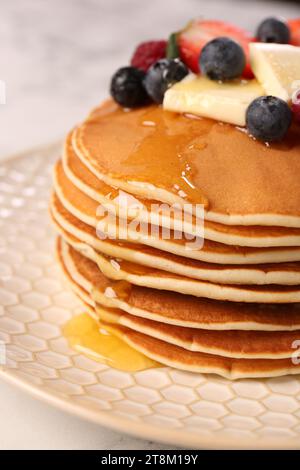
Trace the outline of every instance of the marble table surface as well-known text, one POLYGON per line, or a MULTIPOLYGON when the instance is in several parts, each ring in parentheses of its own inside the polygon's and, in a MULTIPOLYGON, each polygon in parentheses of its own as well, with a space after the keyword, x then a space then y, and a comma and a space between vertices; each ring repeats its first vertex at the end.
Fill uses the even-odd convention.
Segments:
MULTIPOLYGON (((299 5, 289 2, 226 0, 152 0, 52 0, 48 2, 37 0, 11 0, 1 3, 0 36, 0 79, 6 82, 6 104, 0 105, 0 158, 36 145, 43 144, 60 138, 94 106, 106 96, 110 77, 117 68, 126 64, 135 45, 143 39, 164 38, 170 32, 178 29, 188 20, 197 16, 229 20, 252 29, 264 17, 277 14, 292 17, 299 16, 299 5)), ((37 401, 6 384, 0 383, 0 449, 167 449, 167 447, 147 441, 141 441, 74 418, 37 401)))

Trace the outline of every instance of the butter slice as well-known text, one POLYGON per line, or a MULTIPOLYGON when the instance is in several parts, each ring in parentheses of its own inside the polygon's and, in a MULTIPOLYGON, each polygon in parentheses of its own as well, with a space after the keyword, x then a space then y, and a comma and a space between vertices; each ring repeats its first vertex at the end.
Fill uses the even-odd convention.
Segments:
POLYGON ((245 126, 245 119, 247 107, 256 98, 264 94, 263 89, 256 80, 236 80, 224 83, 213 81, 205 77, 191 74, 182 81, 177 83, 165 92, 163 104, 163 108, 170 111, 185 113, 206 117, 240 126, 245 126))
POLYGON ((250 60, 252 69, 255 76, 264 90, 265 94, 275 96, 287 101, 291 99, 294 91, 300 88, 300 47, 289 45, 265 43, 250 43, 250 60))

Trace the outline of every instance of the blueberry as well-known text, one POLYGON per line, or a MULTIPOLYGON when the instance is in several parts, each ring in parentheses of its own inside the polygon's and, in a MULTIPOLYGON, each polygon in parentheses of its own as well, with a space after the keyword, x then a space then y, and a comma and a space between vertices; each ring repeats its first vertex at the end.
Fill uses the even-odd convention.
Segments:
POLYGON ((249 132, 253 137, 266 142, 277 141, 282 140, 291 124, 292 118, 292 113, 286 102, 279 98, 272 96, 263 96, 254 100, 249 106, 246 113, 246 125, 249 132))
POLYGON ((277 43, 286 44, 290 42, 290 31, 288 26, 285 22, 280 20, 276 18, 267 18, 260 24, 257 30, 256 36, 261 42, 270 43, 277 43))
POLYGON ((202 50, 199 59, 199 63, 201 72, 213 80, 226 80, 233 79, 241 75, 246 65, 246 60, 244 52, 242 48, 238 43, 227 37, 219 37, 207 43, 202 50))
POLYGON ((162 103, 165 93, 170 86, 179 81, 183 79, 188 73, 188 69, 179 58, 175 59, 163 59, 159 60, 154 64, 152 66, 147 73, 144 82, 145 87, 149 96, 157 103, 162 103))
POLYGON ((111 95, 116 102, 122 106, 130 108, 141 106, 147 103, 148 99, 146 91, 144 87, 143 82, 146 73, 132 66, 127 66, 119 69, 113 76, 111 81, 110 90, 111 95))

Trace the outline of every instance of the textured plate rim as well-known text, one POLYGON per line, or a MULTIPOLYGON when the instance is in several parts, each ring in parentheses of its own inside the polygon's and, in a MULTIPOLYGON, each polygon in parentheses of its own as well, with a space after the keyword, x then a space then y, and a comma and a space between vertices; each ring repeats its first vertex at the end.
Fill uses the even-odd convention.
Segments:
POLYGON ((300 444, 298 439, 271 439, 261 438, 258 440, 240 439, 238 443, 233 444, 233 438, 226 438, 218 436, 206 437, 205 436, 197 437, 196 433, 185 432, 180 430, 171 430, 167 428, 161 428, 150 424, 138 423, 125 418, 113 416, 106 411, 100 411, 90 410, 78 404, 72 404, 67 400, 59 396, 52 392, 44 390, 16 376, 12 373, 0 369, 0 378, 4 379, 8 384, 14 385, 33 397, 66 413, 88 421, 131 436, 141 439, 151 440, 170 445, 175 445, 181 448, 212 450, 225 449, 223 450, 253 449, 265 449, 276 450, 280 449, 291 450, 300 449, 300 444))
MULTIPOLYGON (((32 384, 28 381, 19 377, 11 371, 7 371, 2 367, 0 367, 0 378, 11 385, 16 386, 20 389, 33 397, 43 402, 69 414, 88 421, 111 429, 141 439, 151 440, 169 445, 175 445, 181 448, 214 450, 221 449, 282 449, 289 450, 300 449, 300 443, 298 438, 262 438, 250 440, 247 438, 240 438, 238 442, 233 442, 233 438, 225 437, 213 434, 209 437, 203 436, 198 436, 194 433, 176 429, 161 428, 151 424, 145 423, 137 423, 129 419, 110 415, 108 411, 90 410, 82 405, 70 402, 51 391, 45 390, 36 385, 32 384)), ((49 151, 58 147, 63 140, 59 139, 44 145, 40 145, 29 149, 4 156, 0 161, 0 165, 5 165, 16 159, 25 158, 29 156, 33 153, 41 153, 49 151)))

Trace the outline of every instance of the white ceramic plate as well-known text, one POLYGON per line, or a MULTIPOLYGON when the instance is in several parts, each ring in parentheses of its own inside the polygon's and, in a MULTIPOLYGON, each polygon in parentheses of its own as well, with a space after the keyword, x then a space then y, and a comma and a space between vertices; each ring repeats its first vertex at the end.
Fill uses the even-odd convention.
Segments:
POLYGON ((60 145, 55 144, 46 148, 30 151, 0 164, 0 342, 0 356, 6 348, 6 364, 1 366, 0 376, 59 408, 87 419, 136 436, 159 441, 186 448, 300 448, 300 382, 297 376, 263 380, 241 380, 232 382, 217 377, 186 373, 166 368, 154 369, 136 373, 125 373, 93 361, 70 350, 60 329, 71 316, 83 310, 62 279, 54 255, 54 234, 48 216, 48 200, 51 189, 51 176, 53 163, 59 154, 60 145))

